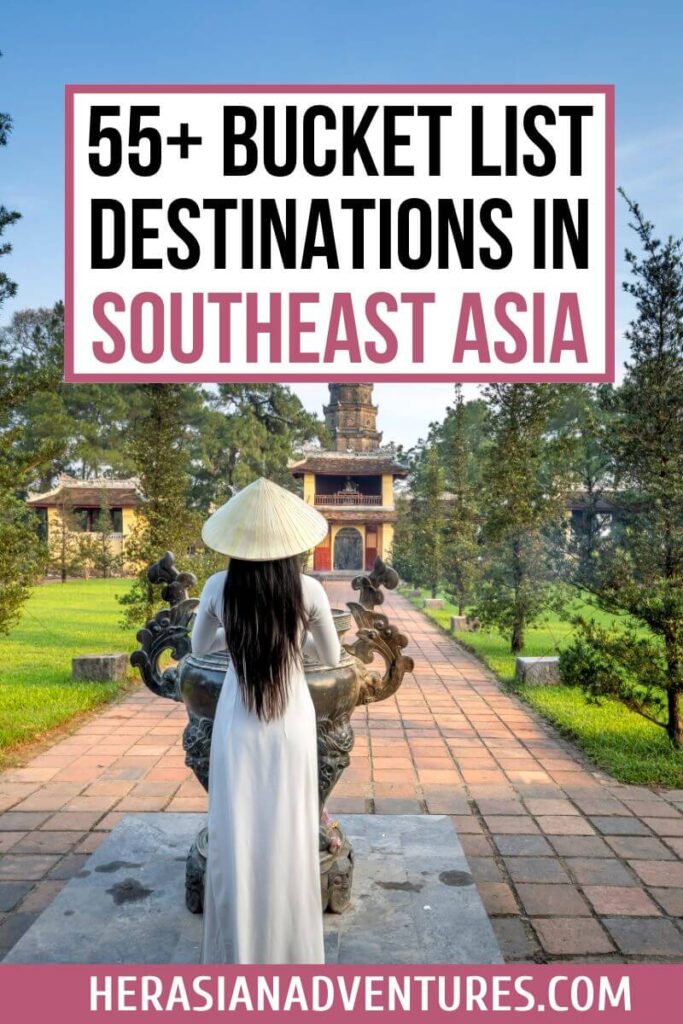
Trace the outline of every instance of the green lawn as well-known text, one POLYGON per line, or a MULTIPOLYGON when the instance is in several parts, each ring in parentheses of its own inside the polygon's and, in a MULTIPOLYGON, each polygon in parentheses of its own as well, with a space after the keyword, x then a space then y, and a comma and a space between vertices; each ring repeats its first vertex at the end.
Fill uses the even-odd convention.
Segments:
MULTIPOLYGON (((77 654, 132 650, 136 645, 133 631, 119 628, 120 610, 115 597, 130 585, 125 580, 91 580, 38 586, 25 607, 20 622, 8 637, 0 637, 0 765, 7 764, 22 744, 35 740, 70 719, 116 697, 124 687, 114 684, 71 682, 71 658, 77 654)), ((683 787, 683 754, 673 752, 663 731, 617 703, 589 704, 579 689, 565 687, 519 687, 514 684, 514 657, 509 653, 507 641, 495 632, 465 633, 461 640, 491 667, 505 686, 513 687, 518 694, 575 741, 596 764, 620 780, 631 783, 683 787)), ((546 623, 529 631, 525 655, 547 655, 556 653, 571 634, 571 624, 552 614, 546 623)), ((447 603, 445 610, 426 613, 447 631, 455 608, 447 603)), ((586 611, 607 621, 610 617, 583 606, 586 611)))
POLYGON ((23 610, 21 620, 8 636, 0 637, 0 765, 7 764, 20 745, 38 739, 50 730, 74 717, 116 697, 128 685, 78 682, 71 681, 71 658, 80 654, 132 651, 136 645, 133 630, 123 630, 119 624, 121 613, 115 597, 130 586, 127 580, 95 579, 42 585, 36 588, 23 610))
MULTIPOLYGON (((570 736, 595 764, 622 782, 677 787, 683 786, 683 753, 673 751, 664 731, 615 701, 607 700, 599 704, 589 703, 579 689, 572 687, 526 687, 515 684, 515 656, 509 653, 509 641, 496 632, 482 631, 477 633, 458 634, 457 639, 479 656, 496 674, 504 685, 512 689, 566 735, 570 736)), ((528 631, 524 656, 544 656, 556 654, 571 636, 572 626, 567 620, 551 613, 545 623, 528 631)), ((445 609, 424 612, 448 632, 451 617, 457 610, 447 602, 445 609)), ((615 618, 591 607, 578 598, 573 608, 606 624, 615 618)), ((417 605, 420 599, 409 599, 417 605)))

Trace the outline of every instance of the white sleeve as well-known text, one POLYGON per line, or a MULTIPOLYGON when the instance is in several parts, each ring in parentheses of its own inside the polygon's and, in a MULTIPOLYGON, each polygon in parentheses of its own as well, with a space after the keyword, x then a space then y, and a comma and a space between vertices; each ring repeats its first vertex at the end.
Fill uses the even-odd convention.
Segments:
POLYGON ((309 635, 312 640, 322 664, 336 667, 339 663, 341 656, 341 646, 334 622, 327 594, 321 584, 311 576, 303 576, 303 593, 305 606, 309 621, 309 631, 305 643, 309 644, 309 635))
POLYGON ((222 617, 222 606, 223 588, 226 576, 225 571, 208 578, 202 593, 197 611, 192 633, 192 653, 203 654, 225 649, 225 638, 222 617))

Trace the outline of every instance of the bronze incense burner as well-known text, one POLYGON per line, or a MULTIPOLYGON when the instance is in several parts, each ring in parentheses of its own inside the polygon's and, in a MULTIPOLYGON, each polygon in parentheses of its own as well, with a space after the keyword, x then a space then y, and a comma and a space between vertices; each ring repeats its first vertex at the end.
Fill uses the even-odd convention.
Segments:
MULTIPOLYGON (((355 707, 386 699, 397 692, 405 673, 413 668, 413 660, 402 653, 409 640, 383 614, 373 609, 384 601, 383 587, 393 590, 400 581, 395 570, 377 558, 371 573, 353 578, 351 587, 359 593, 359 602, 348 602, 347 610, 332 610, 340 641, 354 623, 357 631, 352 643, 342 643, 343 655, 338 667, 325 666, 306 654, 303 665, 316 712, 320 809, 320 860, 323 909, 339 913, 349 904, 353 870, 353 850, 339 823, 330 821, 323 809, 338 779, 349 764, 354 737, 350 719, 355 707), (371 667, 376 655, 384 662, 383 670, 371 667)), ((191 627, 199 599, 188 597, 188 590, 197 584, 193 574, 177 570, 170 551, 147 571, 150 583, 163 585, 162 598, 169 603, 136 634, 141 646, 131 656, 131 663, 138 668, 145 684, 156 695, 184 703, 189 717, 182 737, 187 763, 203 787, 208 790, 211 735, 217 702, 229 662, 227 650, 200 656, 191 652, 191 627), (168 651, 177 663, 162 670, 158 661, 168 651)), ((208 837, 206 827, 200 831, 188 855, 186 869, 186 905, 194 913, 203 911, 203 883, 208 837)))

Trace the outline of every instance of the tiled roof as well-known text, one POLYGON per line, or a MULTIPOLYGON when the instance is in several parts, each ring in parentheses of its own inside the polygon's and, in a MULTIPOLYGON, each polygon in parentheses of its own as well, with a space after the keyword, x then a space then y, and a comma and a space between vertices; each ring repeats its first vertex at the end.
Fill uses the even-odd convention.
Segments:
POLYGON ((139 504, 138 483, 135 479, 120 480, 104 479, 80 480, 66 476, 61 476, 56 487, 47 492, 30 496, 27 503, 33 507, 48 507, 58 505, 65 500, 77 507, 90 507, 97 508, 101 506, 105 494, 107 505, 114 507, 134 507, 139 504))
MULTIPOLYGON (((591 501, 590 497, 586 491, 576 491, 567 494, 566 501, 566 508, 570 511, 583 511, 590 507, 591 501)), ((614 499, 614 492, 604 492, 594 499, 593 510, 598 513, 611 513, 617 510, 618 506, 614 499)))
POLYGON ((321 451, 307 453, 303 459, 290 463, 289 468, 292 475, 299 476, 306 472, 334 475, 347 475, 358 476, 390 473, 397 477, 405 477, 408 472, 407 468, 399 464, 391 453, 384 453, 380 451, 360 452, 321 451))

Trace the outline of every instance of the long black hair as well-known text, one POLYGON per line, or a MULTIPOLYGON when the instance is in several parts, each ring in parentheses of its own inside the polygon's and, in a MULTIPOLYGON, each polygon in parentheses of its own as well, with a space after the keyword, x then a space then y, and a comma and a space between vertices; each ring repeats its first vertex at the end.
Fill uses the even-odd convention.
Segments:
POLYGON ((266 561, 245 561, 232 558, 229 564, 223 597, 223 616, 227 648, 231 656, 245 706, 266 721, 282 716, 286 707, 289 689, 289 668, 301 655, 302 632, 307 626, 301 582, 301 561, 299 555, 288 558, 266 561))

